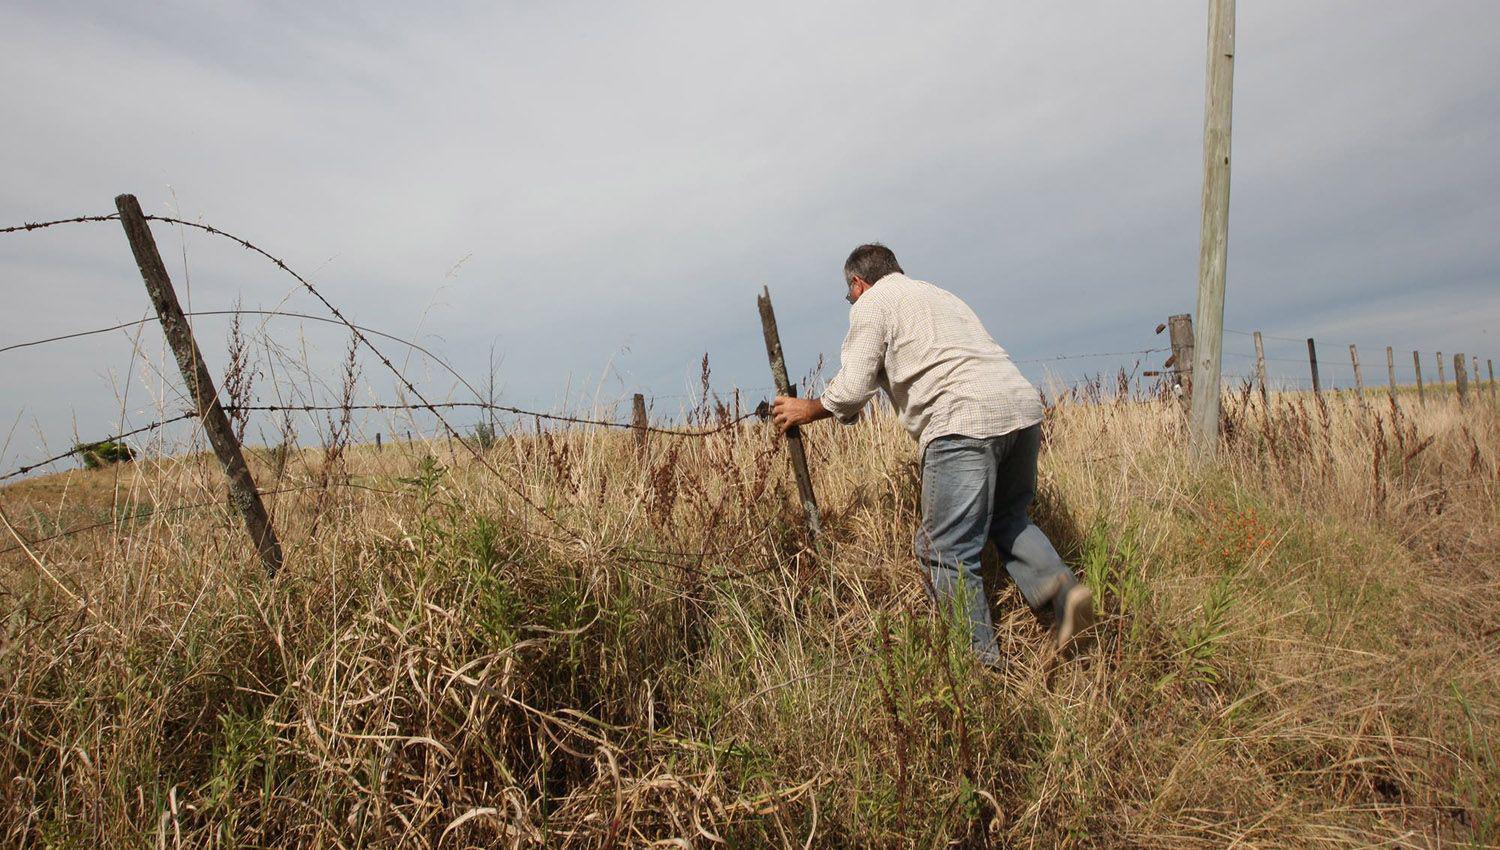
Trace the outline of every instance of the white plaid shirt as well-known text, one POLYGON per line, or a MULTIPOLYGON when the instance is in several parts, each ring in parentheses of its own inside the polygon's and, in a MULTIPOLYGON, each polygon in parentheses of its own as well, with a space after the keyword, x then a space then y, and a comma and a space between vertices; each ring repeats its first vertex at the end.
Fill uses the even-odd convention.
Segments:
POLYGON ((841 367, 820 398, 824 407, 843 423, 852 423, 877 389, 885 390, 904 428, 919 444, 919 457, 931 440, 947 434, 980 438, 1003 435, 1040 422, 1044 415, 1038 391, 1024 378, 1004 350, 989 336, 977 316, 960 298, 938 287, 895 272, 882 278, 856 301, 850 311, 850 328, 841 348, 841 367))

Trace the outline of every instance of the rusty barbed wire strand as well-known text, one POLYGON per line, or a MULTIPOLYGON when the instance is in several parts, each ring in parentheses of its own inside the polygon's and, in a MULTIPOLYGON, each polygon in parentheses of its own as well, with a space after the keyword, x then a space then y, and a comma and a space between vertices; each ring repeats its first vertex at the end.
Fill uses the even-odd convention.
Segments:
MULTIPOLYGON (((154 506, 149 510, 116 516, 108 520, 70 528, 42 537, 26 541, 26 545, 33 546, 92 530, 114 526, 120 523, 148 519, 155 516, 182 512, 191 510, 224 505, 226 499, 220 498, 162 508, 154 506)), ((264 490, 257 489, 258 495, 267 496, 304 492, 332 487, 364 490, 391 495, 400 495, 401 491, 378 488, 346 482, 330 482, 323 484, 264 490)), ((21 549, 20 543, 0 550, 0 555, 21 549)))
POLYGON ((83 216, 40 222, 30 222, 19 225, 0 228, 0 233, 6 233, 22 231, 29 231, 51 227, 64 224, 90 222, 98 222, 115 220, 119 218, 118 212, 106 215, 83 216))
POLYGON ((1141 350, 1114 352, 1105 352, 1059 355, 1048 357, 1027 358, 1013 360, 1014 363, 1037 363, 1076 359, 1125 356, 1129 355, 1158 353, 1170 351, 1170 348, 1149 348, 1141 350))
MULTIPOLYGON (((163 507, 154 506, 148 510, 114 516, 110 519, 64 529, 46 536, 27 540, 0 549, 0 556, 16 551, 28 546, 36 546, 90 531, 187 511, 224 506, 223 497, 209 500, 163 507)), ((404 489, 389 489, 348 481, 331 481, 323 483, 256 491, 262 496, 286 495, 334 488, 358 490, 391 496, 418 497, 416 492, 404 489)), ((734 552, 760 542, 770 527, 768 526, 735 546, 698 553, 638 548, 638 552, 654 555, 705 558, 734 552)), ((649 558, 623 551, 612 553, 623 560, 674 568, 687 574, 702 577, 711 572, 699 564, 691 565, 679 562, 649 558)), ((742 579, 751 578, 780 569, 781 564, 773 563, 751 570, 740 570, 724 567, 720 573, 727 577, 742 579)))
POLYGON ((78 444, 68 451, 31 464, 22 466, 15 470, 0 476, 0 482, 26 474, 35 469, 75 455, 79 455, 102 443, 117 442, 121 439, 157 429, 172 423, 196 417, 197 412, 185 412, 176 416, 156 421, 144 426, 117 434, 111 435, 95 441, 78 444))
MULTIPOLYGON (((160 321, 159 316, 151 316, 142 319, 125 322, 109 326, 12 344, 0 347, 0 354, 13 350, 89 336, 160 321)), ((183 314, 188 317, 231 315, 258 315, 296 318, 343 326, 338 320, 292 311, 239 308, 241 309, 187 311, 183 314)), ((358 329, 402 344, 419 352, 433 360, 478 397, 480 393, 470 383, 445 360, 419 344, 395 335, 360 325, 355 325, 358 329)))
POLYGON ((498 411, 574 424, 591 425, 684 437, 705 437, 720 433, 752 417, 763 416, 761 408, 769 406, 763 401, 757 408, 706 430, 690 430, 663 428, 652 426, 641 427, 631 423, 543 413, 516 407, 480 402, 439 402, 424 405, 378 403, 341 405, 226 405, 222 408, 227 412, 279 412, 344 411, 426 410, 430 407, 447 409, 466 408, 498 411))

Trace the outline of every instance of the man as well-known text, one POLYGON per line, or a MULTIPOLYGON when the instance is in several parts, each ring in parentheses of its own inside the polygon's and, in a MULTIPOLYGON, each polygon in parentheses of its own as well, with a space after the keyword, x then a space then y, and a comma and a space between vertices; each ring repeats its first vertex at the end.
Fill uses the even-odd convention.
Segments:
POLYGON ((841 369, 820 398, 776 397, 772 417, 781 431, 831 416, 851 424, 878 388, 885 390, 903 426, 917 442, 922 463, 922 520, 913 545, 930 579, 929 591, 940 605, 959 606, 968 618, 974 652, 988 665, 1000 659, 980 573, 981 553, 987 539, 995 542, 1007 570, 1033 611, 1053 610, 1055 643, 1060 651, 1093 622, 1092 594, 1067 568, 1044 533, 1028 520, 1028 507, 1034 496, 1043 411, 1039 393, 1019 372, 1006 352, 990 337, 973 311, 958 296, 905 275, 889 247, 870 243, 854 249, 844 267, 851 324, 841 349, 841 369))

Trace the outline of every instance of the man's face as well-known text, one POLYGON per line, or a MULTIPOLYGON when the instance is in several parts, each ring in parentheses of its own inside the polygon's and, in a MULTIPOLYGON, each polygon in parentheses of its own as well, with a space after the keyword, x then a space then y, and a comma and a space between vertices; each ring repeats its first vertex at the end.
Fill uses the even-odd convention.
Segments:
POLYGON ((861 295, 868 291, 870 287, 869 283, 859 276, 855 275, 847 281, 848 289, 846 296, 846 300, 851 306, 855 303, 861 295))

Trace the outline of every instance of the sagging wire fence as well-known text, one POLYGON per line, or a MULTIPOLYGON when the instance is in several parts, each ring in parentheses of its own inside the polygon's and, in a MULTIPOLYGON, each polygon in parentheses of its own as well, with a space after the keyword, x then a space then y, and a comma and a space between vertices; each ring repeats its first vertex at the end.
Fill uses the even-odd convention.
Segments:
MULTIPOLYGON (((653 426, 646 421, 642 395, 635 395, 635 416, 631 422, 568 415, 485 402, 432 401, 369 338, 373 336, 394 340, 422 352, 441 365, 475 395, 480 395, 455 369, 422 347, 397 337, 354 324, 307 280, 284 261, 244 239, 211 226, 170 217, 144 215, 132 195, 116 198, 117 214, 78 217, 0 228, 0 233, 29 231, 71 223, 119 221, 124 225, 143 278, 197 409, 88 443, 4 474, 0 481, 12 479, 50 463, 87 452, 93 446, 110 443, 190 418, 199 418, 230 480, 230 500, 244 513, 247 528, 260 551, 267 574, 274 576, 281 564, 281 552, 260 497, 288 490, 258 490, 250 478, 241 450, 242 433, 234 434, 227 418, 252 412, 340 411, 346 420, 351 410, 423 411, 434 417, 450 442, 462 447, 509 492, 556 531, 530 532, 531 536, 559 543, 590 547, 588 536, 564 522, 491 464, 478 440, 466 439, 442 412, 464 407, 577 425, 631 429, 643 440, 648 434, 699 439, 730 430, 752 416, 767 417, 769 403, 763 402, 750 412, 739 413, 739 393, 734 394, 735 413, 731 416, 716 395, 718 425, 690 429, 653 426), (332 319, 301 314, 297 316, 342 325, 352 335, 350 362, 360 347, 370 352, 415 402, 355 404, 346 396, 340 405, 300 404, 223 404, 204 364, 149 231, 148 220, 193 228, 228 240, 265 258, 292 278, 328 310, 332 319)), ((763 533, 731 546, 683 552, 636 547, 612 553, 624 559, 663 564, 691 571, 694 565, 662 558, 693 559, 700 565, 705 557, 727 554, 758 543, 763 533)), ((112 331, 152 321, 148 319, 5 346, 9 350, 112 331)), ((31 541, 42 542, 113 523, 94 523, 31 541)), ((220 503, 216 501, 154 509, 151 514, 181 511, 220 503)), ((31 550, 7 519, 6 524, 17 545, 2 551, 31 550)), ((708 393, 706 356, 701 421, 707 423, 708 393)), ((206 314, 255 313, 287 316, 290 311, 202 311, 206 314)))
MULTIPOLYGON (((484 441, 460 432, 441 411, 470 410, 511 415, 541 421, 634 431, 642 441, 648 433, 679 438, 706 438, 733 429, 751 417, 767 418, 769 404, 763 400, 751 411, 741 412, 739 390, 735 393, 732 413, 716 395, 717 423, 709 426, 707 364, 699 404, 704 411, 699 417, 701 428, 654 427, 647 419, 642 394, 634 395, 634 417, 628 422, 542 411, 484 401, 432 401, 372 341, 371 337, 394 342, 431 359, 478 399, 485 396, 448 362, 415 342, 352 322, 309 282, 280 258, 241 237, 203 223, 141 213, 132 195, 116 199, 120 211, 110 215, 81 216, 0 228, 0 234, 42 229, 66 224, 120 221, 125 224, 149 291, 164 285, 174 308, 176 303, 163 267, 152 276, 148 262, 157 251, 144 222, 154 221, 195 229, 229 241, 264 258, 292 278, 330 313, 330 317, 286 310, 166 310, 158 303, 158 316, 0 346, 0 353, 161 322, 165 332, 175 323, 186 329, 186 316, 255 315, 295 318, 340 326, 351 333, 350 359, 360 347, 371 353, 414 401, 355 403, 346 395, 340 404, 290 403, 268 404, 221 402, 211 380, 194 379, 183 352, 175 351, 198 408, 89 442, 0 474, 0 483, 11 480, 48 465, 85 454, 94 446, 115 443, 189 419, 199 418, 214 443, 214 418, 231 417, 241 424, 239 435, 218 435, 233 442, 231 454, 238 457, 245 419, 251 413, 336 412, 347 418, 351 412, 424 412, 433 416, 450 443, 457 442, 488 472, 554 531, 531 533, 554 543, 588 546, 588 536, 566 524, 496 468, 486 455, 484 441), (131 233, 132 207, 138 228, 131 233), (198 383, 208 384, 204 394, 198 383)), ((1049 387, 1055 396, 1050 403, 1153 400, 1186 397, 1191 391, 1191 317, 1175 316, 1157 327, 1157 334, 1172 325, 1171 345, 1124 351, 1071 353, 1015 360, 1019 364, 1045 364, 1077 360, 1135 357, 1134 365, 1063 382, 1053 378, 1043 382, 1044 400, 1049 387), (1161 370, 1142 370, 1143 358, 1171 352, 1161 370), (1147 386, 1141 382, 1148 378, 1161 379, 1147 386)), ((1228 330, 1232 334, 1254 337, 1256 353, 1225 350, 1225 356, 1254 360, 1254 371, 1224 373, 1225 383, 1240 382, 1247 388, 1258 385, 1264 395, 1268 388, 1266 362, 1302 363, 1300 358, 1264 354, 1263 339, 1300 343, 1294 338, 1228 330)), ((691 570, 684 558, 701 565, 704 559, 755 545, 761 534, 733 546, 687 551, 667 551, 636 548, 614 552, 619 557, 691 570)), ((307 487, 259 489, 251 483, 234 494, 234 501, 259 503, 260 497, 300 492, 318 487, 346 486, 392 494, 398 492, 345 482, 324 482, 307 487)), ((118 518, 68 529, 26 541, 6 522, 17 542, 0 554, 91 530, 120 524, 118 518)), ((268 522, 260 530, 247 516, 247 524, 262 553, 268 574, 274 575, 281 562, 278 547, 273 558, 266 557, 265 538, 275 539, 268 522)), ((130 519, 224 505, 223 498, 196 503, 156 508, 130 519)), ((1306 340, 1313 367, 1309 381, 1314 392, 1320 392, 1319 369, 1313 350, 1313 340, 1306 340)), ((1454 364, 1458 392, 1463 399, 1467 374, 1460 354, 1454 364)), ((1352 371, 1362 393, 1363 385, 1357 353, 1351 344, 1352 371)), ((1387 353, 1392 393, 1396 386, 1394 362, 1389 347, 1387 353)), ((1278 389, 1301 388, 1296 381, 1278 380, 1278 389)), ((1422 388, 1420 358, 1415 358, 1416 382, 1422 388)), ((1476 391, 1479 386, 1478 360, 1472 362, 1476 391)), ((188 329, 187 335, 201 368, 201 359, 188 329)), ((221 454, 227 472, 236 461, 221 454)), ((816 520, 809 520, 809 535, 816 537, 816 520)), ((1439 354, 1438 367, 1444 388, 1443 361, 1439 354)), ((768 343, 775 330, 773 316, 768 331, 768 343)), ((1490 393, 1496 392, 1491 364, 1490 393)), ((774 373, 778 350, 772 356, 774 373)), ((799 469, 799 479, 806 476, 805 469, 799 469)))

